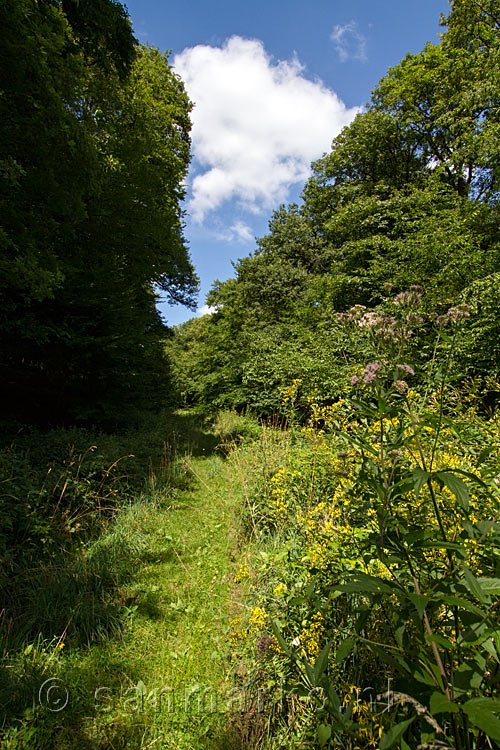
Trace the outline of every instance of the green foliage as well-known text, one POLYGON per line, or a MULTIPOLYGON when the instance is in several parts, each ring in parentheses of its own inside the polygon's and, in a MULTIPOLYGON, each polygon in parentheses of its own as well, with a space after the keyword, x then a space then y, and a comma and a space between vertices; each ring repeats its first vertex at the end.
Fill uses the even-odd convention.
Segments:
POLYGON ((324 747, 412 747, 423 744, 459 748, 483 748, 498 739, 498 666, 500 660, 496 621, 500 592, 499 563, 498 414, 484 420, 476 410, 477 394, 454 390, 447 381, 464 340, 469 334, 469 308, 462 303, 436 319, 441 331, 418 391, 407 385, 415 376, 411 355, 417 327, 426 328, 419 289, 398 295, 384 313, 355 308, 342 319, 365 339, 370 362, 354 376, 345 398, 333 404, 300 394, 301 383, 296 380, 284 394, 285 403, 309 412, 309 422, 295 433, 285 461, 278 471, 266 477, 252 504, 252 527, 267 551, 257 550, 253 561, 253 608, 247 622, 236 624, 238 653, 250 657, 257 638, 266 656, 256 661, 253 674, 260 687, 281 683, 281 692, 275 694, 276 706, 281 705, 273 723, 275 736, 282 738, 287 716, 300 714, 295 733, 296 742, 315 735, 324 747))
POLYGON ((75 420, 105 423, 132 420, 135 408, 161 403, 168 388, 168 368, 161 345, 167 332, 155 308, 159 289, 176 302, 192 306, 197 280, 184 243, 181 204, 189 159, 190 105, 182 84, 158 49, 137 47, 123 6, 114 0, 90 0, 38 3, 28 0, 17 3, 1 3, 2 69, 0 80, 0 241, 2 246, 0 283, 3 412, 30 421, 52 422, 75 420))
MULTIPOLYGON (((173 352, 182 340, 183 356, 174 367, 188 402, 244 409, 247 405, 264 416, 279 410, 280 392, 295 378, 301 379, 309 392, 316 388, 333 398, 341 396, 349 368, 364 360, 361 344, 340 331, 336 315, 359 303, 375 310, 390 289, 396 293, 415 283, 424 287, 426 308, 442 312, 461 296, 469 302, 498 271, 498 69, 498 1, 463 3, 458 0, 453 4, 440 45, 427 45, 419 55, 409 55, 387 74, 375 89, 371 104, 333 140, 331 151, 312 165, 312 176, 304 187, 301 205, 282 206, 272 214, 268 235, 258 240, 255 251, 235 264, 236 278, 214 285, 207 302, 218 311, 202 324, 191 324, 174 334, 173 352), (200 332, 204 335, 186 336, 187 330, 200 332)), ((479 305, 459 371, 462 376, 480 376, 483 382, 496 376, 497 364, 492 302, 479 305)), ((432 352, 432 344, 419 353, 422 360, 432 352)))

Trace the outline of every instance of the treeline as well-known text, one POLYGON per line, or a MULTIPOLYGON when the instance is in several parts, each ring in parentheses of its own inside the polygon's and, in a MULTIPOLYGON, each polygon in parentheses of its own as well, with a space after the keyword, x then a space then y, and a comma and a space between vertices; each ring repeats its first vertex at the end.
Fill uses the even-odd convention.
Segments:
MULTIPOLYGON (((279 408, 284 389, 299 377, 309 392, 315 389, 319 397, 339 397, 352 377, 354 363, 363 361, 358 338, 347 335, 337 316, 359 303, 371 310, 413 285, 422 285, 425 311, 443 312, 460 301, 470 304, 472 313, 463 338, 454 377, 479 377, 484 398, 491 399, 500 361, 500 255, 499 251, 500 125, 500 3, 496 0, 454 0, 447 18, 442 18, 443 33, 439 44, 427 44, 420 54, 408 55, 379 82, 366 109, 333 142, 331 151, 312 165, 312 175, 303 190, 301 205, 281 206, 271 218, 268 235, 258 240, 255 251, 235 264, 236 278, 215 284, 207 300, 217 313, 180 325, 170 347, 178 396, 186 404, 212 404, 268 414, 279 408)), ((428 340, 414 339, 414 358, 425 358, 431 349, 428 340)))
POLYGON ((129 419, 137 409, 158 404, 168 398, 168 368, 163 347, 166 330, 155 308, 159 291, 174 301, 192 306, 198 282, 185 245, 180 204, 190 156, 190 104, 183 85, 159 50, 138 45, 123 5, 113 0, 0 0, 0 194, 0 382, 2 417, 42 423, 83 422, 110 424, 129 419))

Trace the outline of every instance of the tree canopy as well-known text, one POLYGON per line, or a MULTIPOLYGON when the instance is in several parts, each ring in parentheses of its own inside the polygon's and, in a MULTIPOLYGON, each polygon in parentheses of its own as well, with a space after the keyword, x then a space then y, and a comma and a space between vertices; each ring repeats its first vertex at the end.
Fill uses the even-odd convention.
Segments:
POLYGON ((105 419, 114 415, 119 401, 121 412, 166 390, 167 367, 161 342, 166 334, 155 304, 160 291, 173 301, 192 306, 198 283, 184 241, 181 203, 190 155, 190 103, 180 79, 173 73, 167 57, 155 49, 137 45, 124 7, 114 0, 47 0, 1 0, 0 5, 0 64, 0 303, 1 376, 5 397, 4 412, 45 419, 105 419))
POLYGON ((499 265, 499 98, 500 2, 453 1, 448 16, 440 20, 444 29, 440 44, 427 44, 421 53, 409 55, 387 73, 374 90, 370 104, 333 141, 331 151, 312 164, 312 175, 304 187, 301 205, 282 206, 272 214, 268 235, 258 240, 256 250, 235 264, 236 278, 214 285, 207 302, 218 310, 204 322, 204 347, 196 333, 200 323, 186 324, 178 334, 186 350, 193 335, 193 357, 204 359, 204 368, 192 371, 197 384, 182 392, 198 399, 269 413, 279 407, 281 391, 296 377, 332 396, 341 393, 358 355, 356 342, 346 341, 336 316, 358 303, 370 308, 381 305, 389 292, 396 294, 416 283, 424 288, 427 308, 443 309, 460 299, 471 299, 480 288, 489 324, 472 323, 462 375, 487 375, 498 371, 497 348, 492 345, 499 333, 492 320, 495 303, 487 290, 497 288, 499 265))

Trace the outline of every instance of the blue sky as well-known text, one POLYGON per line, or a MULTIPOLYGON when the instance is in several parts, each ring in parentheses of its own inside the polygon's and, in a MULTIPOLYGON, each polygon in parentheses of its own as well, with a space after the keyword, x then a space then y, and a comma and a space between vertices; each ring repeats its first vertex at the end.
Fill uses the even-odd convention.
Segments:
MULTIPOLYGON (((449 10, 448 0, 348 0, 255 0, 251 3, 222 0, 130 0, 126 3, 138 41, 171 51, 171 62, 184 81, 194 104, 192 140, 193 158, 189 175, 185 233, 194 265, 201 280, 200 312, 213 281, 233 276, 231 261, 245 256, 255 248, 255 237, 264 236, 273 209, 284 203, 298 200, 312 160, 328 151, 332 140, 370 98, 370 93, 381 77, 408 52, 419 52, 427 41, 438 42, 439 15, 449 10)), ((166 322, 172 325, 188 320, 194 314, 182 306, 159 305, 166 322)))

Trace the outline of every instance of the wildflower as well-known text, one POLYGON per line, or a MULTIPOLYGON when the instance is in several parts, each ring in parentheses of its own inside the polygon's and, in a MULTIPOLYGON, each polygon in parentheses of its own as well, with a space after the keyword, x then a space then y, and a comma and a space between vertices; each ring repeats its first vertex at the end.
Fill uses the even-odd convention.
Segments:
POLYGON ((247 566, 243 564, 241 565, 240 565, 233 579, 235 583, 241 582, 243 579, 249 576, 249 571, 247 566))
POLYGON ((275 586, 274 590, 274 594, 279 597, 284 596, 287 592, 287 588, 286 584, 280 583, 275 586))
POLYGON ((363 380, 365 384, 369 384, 373 383, 377 376, 378 370, 382 369, 382 365, 378 362, 374 361, 376 362, 371 362, 367 364, 363 372, 363 380))
POLYGON ((399 370, 407 376, 413 376, 416 374, 415 373, 412 367, 407 364, 398 364, 397 366, 398 370, 399 370))
POLYGON ((366 310, 366 306, 359 304, 357 304, 350 308, 349 312, 353 317, 358 318, 362 315, 363 315, 364 310, 366 310))
POLYGON ((350 313, 337 313, 336 316, 337 320, 341 323, 352 322, 354 318, 352 314, 350 313))
POLYGON ((372 312, 365 313, 362 318, 358 322, 358 326, 361 328, 374 328, 380 324, 382 316, 378 312, 370 311, 372 312))
POLYGON ((422 296, 422 287, 419 285, 412 285, 409 291, 399 293, 393 300, 394 304, 401 306, 418 306, 421 304, 422 296))
POLYGON ((415 313, 409 313, 406 317, 406 322, 410 325, 418 325, 424 322, 424 318, 422 316, 414 314, 415 313))
POLYGON ((443 327, 449 324, 454 324, 466 318, 470 318, 470 306, 464 303, 462 303, 454 307, 449 308, 446 314, 437 316, 436 323, 439 327, 443 327))
POLYGON ((268 635, 263 635, 258 638, 256 645, 256 649, 259 654, 263 654, 271 649, 273 645, 273 638, 268 635))
POLYGON ((372 310, 371 312, 365 313, 358 321, 358 325, 360 328, 372 330, 375 335, 383 340, 390 341, 395 339, 397 334, 397 321, 392 316, 381 314, 372 310))
POLYGON ((351 386, 355 386, 360 382, 360 378, 356 375, 354 375, 351 379, 350 384, 351 382, 351 386))
POLYGON ((397 392, 401 394, 403 394, 407 391, 409 386, 408 385, 405 380, 398 380, 394 382, 394 387, 397 392))
POLYGON ((457 306, 450 308, 447 313, 449 319, 453 324, 463 319, 470 317, 470 306, 464 303, 457 306))

